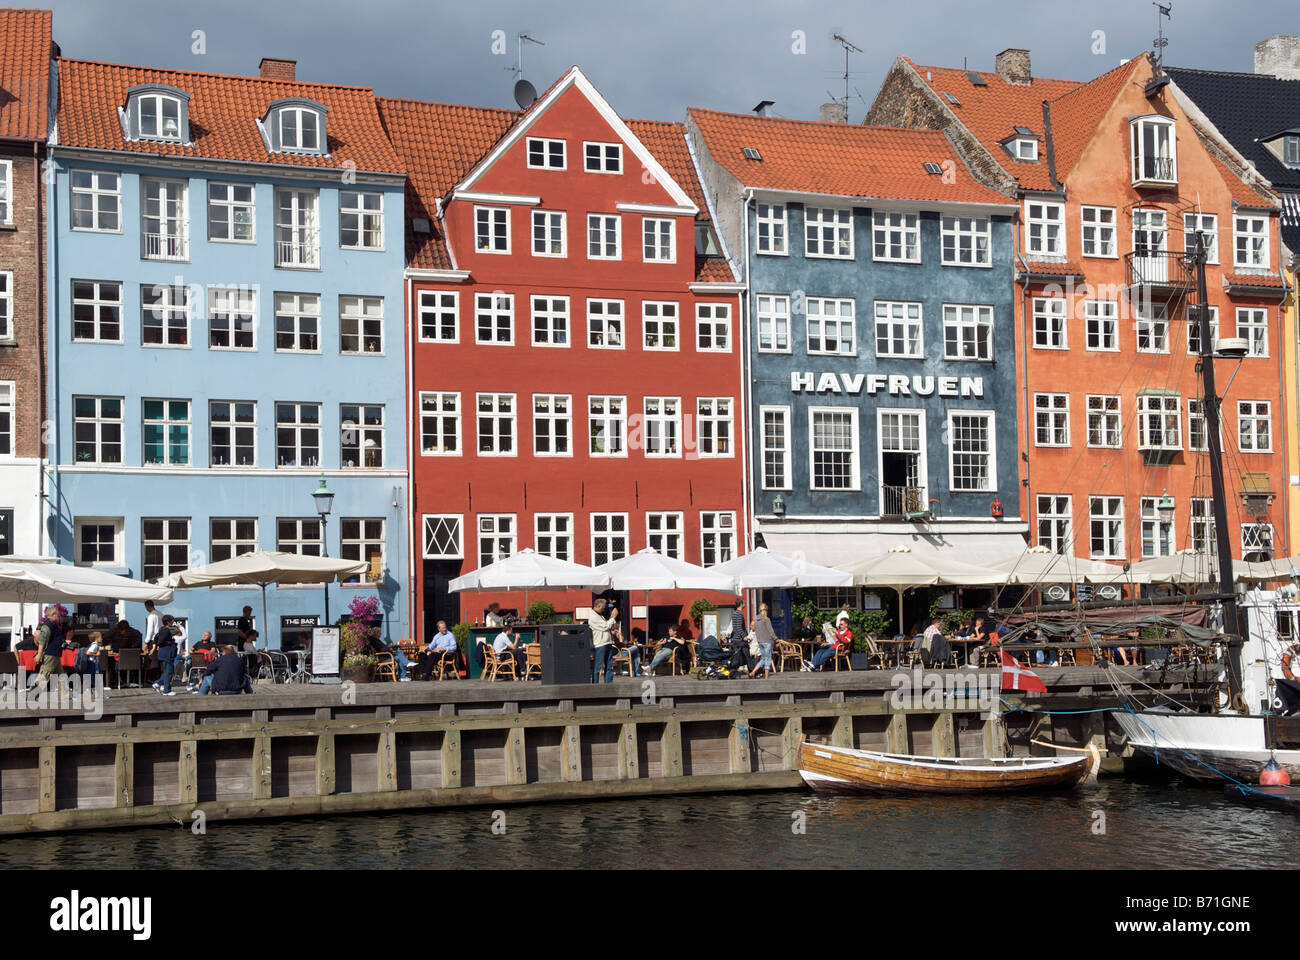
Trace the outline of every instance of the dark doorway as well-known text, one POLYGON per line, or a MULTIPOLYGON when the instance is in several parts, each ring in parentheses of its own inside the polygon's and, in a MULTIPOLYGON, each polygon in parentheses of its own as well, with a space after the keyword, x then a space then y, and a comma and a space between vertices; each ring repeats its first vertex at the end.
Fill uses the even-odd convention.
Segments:
POLYGON ((448 590, 449 581, 460 575, 461 561, 425 559, 423 563, 423 618, 422 631, 426 643, 434 636, 438 619, 445 620, 450 628, 460 621, 460 604, 458 596, 448 590))

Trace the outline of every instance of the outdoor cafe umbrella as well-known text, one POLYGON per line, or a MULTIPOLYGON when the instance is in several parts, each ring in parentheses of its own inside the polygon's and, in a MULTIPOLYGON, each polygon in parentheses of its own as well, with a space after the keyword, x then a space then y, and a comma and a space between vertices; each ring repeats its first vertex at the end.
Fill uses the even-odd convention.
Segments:
POLYGON ((594 568, 595 572, 607 575, 611 589, 623 591, 645 590, 648 629, 649 597, 651 591, 679 589, 690 590, 707 590, 734 593, 737 589, 735 577, 716 571, 663 555, 648 547, 636 553, 594 568))
POLYGON ((1170 555, 1150 558, 1131 564, 1129 574, 1135 578, 1134 582, 1183 585, 1216 583, 1218 579, 1218 567, 1215 557, 1207 553, 1186 549, 1170 555))
POLYGON ((173 573, 162 581, 163 585, 176 589, 236 585, 256 585, 261 588, 263 604, 263 629, 268 628, 266 590, 269 584, 323 584, 366 571, 369 565, 365 560, 356 561, 277 551, 252 551, 214 563, 173 573))
POLYGON ((117 600, 140 602, 148 600, 163 604, 170 602, 173 596, 171 589, 113 574, 91 567, 75 566, 50 558, 4 558, 0 563, 0 602, 27 603, 72 603, 117 600))
POLYGON ((978 566, 954 558, 915 553, 907 545, 896 545, 883 554, 850 564, 842 568, 853 575, 856 583, 867 586, 883 586, 892 588, 897 592, 899 603, 899 632, 903 631, 903 595, 907 589, 919 586, 932 586, 942 584, 958 586, 997 585, 1008 582, 1008 573, 994 568, 978 566))
POLYGON ((603 588, 609 586, 609 578, 589 567, 537 553, 530 547, 449 581, 449 590, 456 592, 471 590, 523 590, 525 594, 525 617, 527 614, 529 593, 531 589, 584 589, 603 588))
POLYGON ((1054 552, 1048 547, 1039 545, 1027 548, 1017 556, 990 561, 988 567, 1008 574, 1008 583, 1029 586, 1091 582, 1107 582, 1125 577, 1122 567, 1095 560, 1054 552))
POLYGON ((711 568, 711 572, 734 577, 740 589, 780 589, 826 587, 849 587, 853 585, 853 574, 811 563, 801 556, 787 557, 771 553, 765 548, 761 547, 711 568))

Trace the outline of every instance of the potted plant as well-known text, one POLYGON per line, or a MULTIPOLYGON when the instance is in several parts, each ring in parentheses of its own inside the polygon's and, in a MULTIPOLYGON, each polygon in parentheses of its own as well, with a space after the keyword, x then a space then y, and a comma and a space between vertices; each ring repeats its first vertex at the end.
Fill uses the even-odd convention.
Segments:
POLYGON ((378 638, 381 615, 379 599, 374 596, 356 596, 349 605, 349 617, 341 626, 342 671, 343 679, 355 682, 371 682, 374 677, 376 659, 373 653, 372 641, 378 638))
POLYGON ((538 600, 532 602, 527 609, 527 619, 529 623, 533 623, 540 624, 552 622, 555 616, 555 609, 552 604, 544 600, 538 600))

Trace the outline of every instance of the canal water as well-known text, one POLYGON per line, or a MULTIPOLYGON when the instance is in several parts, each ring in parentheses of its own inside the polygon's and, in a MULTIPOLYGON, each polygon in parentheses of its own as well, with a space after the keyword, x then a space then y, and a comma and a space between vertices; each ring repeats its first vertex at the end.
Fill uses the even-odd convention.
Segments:
POLYGON ((230 869, 431 868, 692 868, 1106 868, 1294 868, 1300 860, 1300 817, 1227 803, 1219 787, 1175 781, 1105 779, 1062 794, 1003 797, 940 797, 820 796, 802 791, 625 799, 491 808, 466 808, 269 821, 207 822, 205 835, 195 835, 188 825, 0 839, 0 868, 230 869))

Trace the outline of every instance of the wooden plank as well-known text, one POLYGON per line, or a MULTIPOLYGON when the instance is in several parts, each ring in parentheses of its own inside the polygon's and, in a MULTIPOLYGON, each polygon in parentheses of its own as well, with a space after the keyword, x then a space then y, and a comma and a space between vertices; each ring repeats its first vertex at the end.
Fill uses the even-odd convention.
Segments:
POLYGON ((332 733, 321 733, 317 740, 316 763, 316 792, 319 797, 333 794, 335 789, 335 760, 334 737, 332 733))
POLYGON ((390 719, 385 730, 379 735, 377 748, 378 790, 382 792, 397 789, 397 763, 396 736, 390 719))
POLYGON ((933 747, 935 755, 941 757, 953 757, 957 756, 955 726, 952 712, 945 711, 935 715, 933 730, 933 747))
POLYGON ((527 782, 527 762, 525 746, 526 728, 521 724, 507 731, 504 762, 505 766, 505 779, 507 784, 522 784, 527 782))
POLYGON ((684 775, 683 757, 680 721, 674 717, 665 722, 661 742, 661 759, 662 777, 680 777, 684 775))
POLYGON ((832 745, 849 748, 853 747, 852 716, 847 714, 840 714, 836 718, 832 729, 831 740, 832 745))
POLYGON ((995 710, 989 713, 984 725, 985 737, 985 756, 991 758, 1002 758, 1007 756, 1005 731, 1000 713, 995 710))
POLYGON ((734 722, 729 735, 729 750, 730 770, 732 774, 750 773, 752 769, 752 753, 750 739, 751 731, 747 720, 741 718, 734 722))
POLYGON ((783 770, 798 770, 798 747, 803 738, 803 721, 801 716, 789 717, 785 722, 783 734, 783 770))
POLYGON ((636 779, 640 776, 639 769, 639 760, 637 744, 637 723, 623 723, 620 729, 618 744, 618 765, 620 779, 636 779))
POLYGON ((272 795, 272 737, 264 735, 254 739, 253 748, 253 799, 269 799, 272 795))
POLYGON ((182 804, 192 804, 197 802, 199 789, 198 784, 198 744, 196 740, 189 739, 180 741, 178 748, 179 754, 178 766, 179 782, 179 796, 182 804))
POLYGON ((115 806, 122 807, 128 807, 133 806, 135 801, 134 790, 134 752, 133 745, 127 741, 116 744, 114 797, 115 806))
POLYGON ((38 812, 53 812, 56 808, 56 747, 52 745, 42 745, 38 752, 38 812))
POLYGON ((582 772, 581 759, 582 755, 581 728, 578 724, 567 724, 563 729, 561 745, 561 774, 563 782, 580 782, 582 778, 582 772))
POLYGON ((444 733, 441 749, 441 774, 442 784, 445 789, 453 789, 460 788, 462 783, 462 761, 460 733, 455 729, 449 729, 444 733))
POLYGON ((901 711, 893 714, 887 731, 888 753, 905 754, 910 750, 907 723, 907 714, 901 711))

